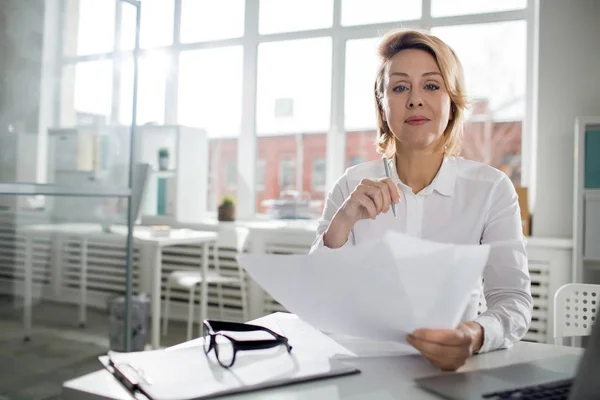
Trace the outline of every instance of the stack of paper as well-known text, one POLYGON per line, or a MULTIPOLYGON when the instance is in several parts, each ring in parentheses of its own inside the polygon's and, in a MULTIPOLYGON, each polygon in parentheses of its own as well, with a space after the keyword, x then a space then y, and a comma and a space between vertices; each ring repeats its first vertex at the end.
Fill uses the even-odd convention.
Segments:
POLYGON ((472 292, 480 283, 482 272, 489 254, 489 245, 458 245, 430 242, 395 232, 388 232, 380 239, 363 244, 334 250, 324 249, 309 255, 272 255, 244 254, 238 256, 238 262, 247 270, 251 277, 288 310, 321 331, 385 341, 404 343, 407 334, 417 328, 454 328, 460 321, 472 292))

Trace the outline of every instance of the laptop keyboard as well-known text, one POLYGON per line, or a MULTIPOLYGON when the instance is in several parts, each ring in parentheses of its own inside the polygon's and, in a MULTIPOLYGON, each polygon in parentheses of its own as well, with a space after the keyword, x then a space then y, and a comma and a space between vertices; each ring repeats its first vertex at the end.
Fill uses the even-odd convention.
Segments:
POLYGON ((531 399, 556 400, 566 400, 572 385, 574 379, 568 379, 550 383, 499 392, 484 394, 482 398, 489 399, 512 399, 527 400, 531 399))

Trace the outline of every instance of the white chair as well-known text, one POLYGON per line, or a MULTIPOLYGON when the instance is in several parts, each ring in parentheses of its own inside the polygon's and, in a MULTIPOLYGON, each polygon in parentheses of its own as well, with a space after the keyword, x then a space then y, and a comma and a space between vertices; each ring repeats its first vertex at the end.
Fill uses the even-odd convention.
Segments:
MULTIPOLYGON (((244 227, 237 227, 232 229, 222 229, 214 246, 213 253, 214 270, 209 270, 206 280, 207 284, 217 284, 217 290, 219 313, 220 318, 223 319, 223 303, 222 284, 232 285, 240 286, 243 318, 245 322, 248 318, 247 311, 247 291, 244 270, 237 264, 237 275, 223 275, 220 267, 219 252, 219 248, 234 248, 239 253, 243 253, 249 233, 249 229, 244 227)), ((167 335, 168 327, 171 290, 172 286, 188 289, 189 300, 188 307, 187 340, 191 340, 194 320, 194 297, 196 286, 203 282, 200 270, 180 270, 172 272, 168 277, 166 289, 165 308, 163 315, 163 335, 167 335)), ((205 317, 207 316, 200 316, 200 324, 205 317)), ((203 295, 204 300, 208 298, 208 295, 203 295)))
POLYGON ((563 344, 563 337, 578 337, 590 335, 592 328, 595 323, 596 315, 600 302, 600 285, 588 284, 572 283, 561 286, 556 292, 554 296, 554 320, 553 333, 555 344, 563 344))

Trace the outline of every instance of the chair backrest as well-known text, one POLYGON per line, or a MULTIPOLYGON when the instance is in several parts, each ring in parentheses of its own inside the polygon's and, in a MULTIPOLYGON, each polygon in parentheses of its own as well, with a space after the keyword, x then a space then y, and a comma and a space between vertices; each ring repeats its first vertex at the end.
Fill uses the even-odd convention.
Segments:
POLYGON ((592 327, 595 323, 597 309, 600 305, 600 285, 588 284, 573 283, 564 285, 557 290, 554 296, 554 338, 586 336, 590 335, 592 327))

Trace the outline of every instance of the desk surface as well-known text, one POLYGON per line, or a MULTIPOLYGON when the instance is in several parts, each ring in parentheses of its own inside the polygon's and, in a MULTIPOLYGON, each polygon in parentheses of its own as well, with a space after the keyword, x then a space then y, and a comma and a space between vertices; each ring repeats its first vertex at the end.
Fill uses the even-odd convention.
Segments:
MULTIPOLYGON (((328 399, 429 399, 433 400, 439 398, 418 388, 413 379, 441 374, 440 370, 434 367, 419 355, 400 355, 394 356, 357 358, 347 359, 343 361, 362 370, 360 374, 317 381, 292 385, 284 387, 265 390, 223 398, 276 400, 307 399, 313 400, 328 399)), ((583 349, 534 343, 520 342, 510 349, 492 352, 471 357, 458 372, 505 366, 510 364, 572 354, 581 354, 583 349)), ((128 400, 132 397, 105 369, 65 382, 63 386, 63 398, 68 399, 111 399, 128 400)), ((253 321, 266 325, 276 314, 253 321)), ((194 345, 200 339, 196 339, 183 345, 194 345)))

